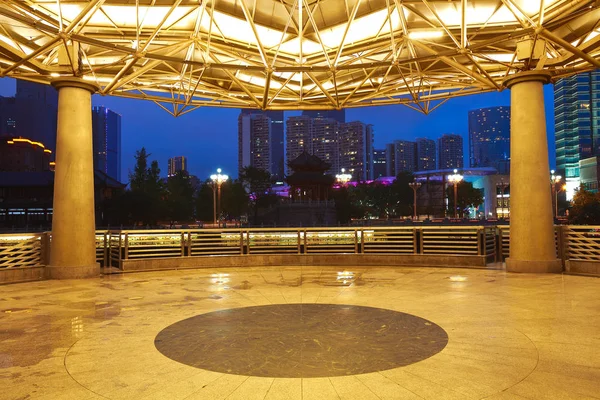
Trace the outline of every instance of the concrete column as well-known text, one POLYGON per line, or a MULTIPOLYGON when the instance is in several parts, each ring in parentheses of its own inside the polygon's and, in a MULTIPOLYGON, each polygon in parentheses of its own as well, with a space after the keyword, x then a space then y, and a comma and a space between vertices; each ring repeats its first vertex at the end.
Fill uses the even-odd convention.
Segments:
POLYGON ((100 270, 95 258, 95 230, 94 185, 92 134, 91 96, 99 87, 79 79, 70 77, 58 79, 52 83, 59 93, 58 108, 58 120, 54 190, 52 234, 50 262, 48 269, 50 278, 59 279, 73 279, 97 276, 100 270))
POLYGON ((561 262, 557 257, 555 248, 547 138, 546 134, 543 85, 550 82, 551 75, 546 71, 525 71, 510 77, 504 82, 505 86, 511 89, 511 142, 510 199, 511 203, 510 214, 510 256, 506 261, 507 271, 536 273, 549 272, 560 272, 562 268, 561 262))

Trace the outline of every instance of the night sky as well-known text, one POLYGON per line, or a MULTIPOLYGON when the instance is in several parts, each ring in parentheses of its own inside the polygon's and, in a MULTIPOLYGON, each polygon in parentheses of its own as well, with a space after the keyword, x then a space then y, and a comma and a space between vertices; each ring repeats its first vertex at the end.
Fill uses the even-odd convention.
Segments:
MULTIPOLYGON (((122 115, 122 180, 127 180, 128 172, 133 168, 135 151, 143 147, 159 162, 162 176, 166 176, 168 158, 182 155, 188 157, 188 171, 203 180, 219 167, 230 176, 237 177, 237 118, 239 113, 238 109, 202 108, 175 119, 153 102, 95 95, 92 104, 105 106, 122 115)), ((386 144, 399 139, 412 140, 418 137, 436 139, 446 133, 462 134, 464 141, 465 165, 468 166, 468 111, 479 108, 510 105, 510 91, 455 98, 449 101, 429 115, 424 115, 405 106, 391 106, 350 109, 346 110, 346 121, 358 120, 375 125, 375 148, 384 148, 386 144)), ((550 162, 551 166, 555 166, 553 94, 552 85, 545 85, 545 92, 550 162)), ((0 96, 13 96, 15 92, 15 80, 10 78, 0 79, 0 96)), ((285 118, 301 112, 285 112, 285 118)))

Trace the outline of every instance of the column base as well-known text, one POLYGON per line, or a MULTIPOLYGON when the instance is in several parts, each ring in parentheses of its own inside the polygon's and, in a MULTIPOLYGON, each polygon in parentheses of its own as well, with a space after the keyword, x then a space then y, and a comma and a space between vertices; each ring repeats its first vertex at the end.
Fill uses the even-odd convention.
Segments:
POLYGON ((99 263, 95 263, 95 264, 83 266, 46 266, 46 272, 48 279, 79 279, 94 278, 100 276, 101 271, 99 263))
POLYGON ((511 258, 506 258, 506 269, 508 272, 529 273, 560 273, 563 271, 562 262, 560 259, 550 260, 545 261, 515 260, 511 258))

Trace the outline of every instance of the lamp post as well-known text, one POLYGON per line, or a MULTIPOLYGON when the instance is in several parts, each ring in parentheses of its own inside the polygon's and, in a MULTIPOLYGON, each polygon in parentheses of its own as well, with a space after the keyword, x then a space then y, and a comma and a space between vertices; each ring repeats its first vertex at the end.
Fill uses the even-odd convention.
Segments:
MULTIPOLYGON (((214 224, 217 225, 217 221, 218 207, 220 210, 221 187, 222 183, 228 180, 228 176, 220 173, 223 171, 218 167, 217 173, 209 176, 213 183, 213 208, 214 224), (218 196, 217 195, 218 191, 218 196)), ((220 222, 217 226, 220 227, 220 222)))
POLYGON ((454 169, 452 175, 448 175, 448 181, 452 183, 453 183, 454 189, 454 218, 458 218, 457 211, 457 184, 463 180, 463 176, 457 173, 457 169, 454 169))
POLYGON ((417 219, 417 192, 418 188, 422 185, 420 182, 410 182, 409 185, 413 191, 414 196, 413 203, 413 219, 417 219))
POLYGON ((551 185, 554 203, 554 215, 557 220, 558 216, 558 191, 556 185, 560 183, 563 177, 559 175, 555 175, 555 171, 551 169, 551 185))
POLYGON ((345 172, 345 168, 341 168, 341 174, 338 174, 335 176, 337 181, 343 186, 346 186, 349 181, 351 180, 352 176, 351 174, 346 174, 345 172))

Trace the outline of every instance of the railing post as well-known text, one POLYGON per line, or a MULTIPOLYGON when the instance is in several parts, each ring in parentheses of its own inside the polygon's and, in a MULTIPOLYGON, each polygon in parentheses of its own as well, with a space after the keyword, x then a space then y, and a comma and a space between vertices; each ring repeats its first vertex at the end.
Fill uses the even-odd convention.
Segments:
POLYGON ((127 260, 128 258, 129 247, 128 242, 128 233, 125 233, 124 240, 124 252, 123 259, 127 260))
POLYGON ((419 232, 419 247, 417 255, 418 254, 424 254, 424 237, 425 235, 424 228, 420 228, 418 234, 419 232))
POLYGON ((180 237, 181 256, 182 257, 186 256, 185 255, 185 232, 181 232, 180 237))
POLYGON ((104 243, 103 262, 103 267, 106 268, 109 266, 110 262, 110 249, 109 244, 110 236, 109 231, 104 231, 103 236, 104 243))
POLYGON ((304 241, 303 254, 307 254, 308 253, 307 248, 307 233, 305 229, 303 232, 304 237, 304 241))
POLYGON ((486 242, 482 240, 482 227, 478 227, 477 230, 477 242, 478 256, 485 255, 485 251, 483 251, 482 247, 482 243, 486 244, 484 243, 486 242))
POLYGON ((419 231, 415 226, 413 229, 413 254, 418 254, 419 250, 419 231))
POLYGON ((497 260, 500 262, 504 262, 503 251, 503 234, 502 229, 499 225, 498 227, 497 225, 496 230, 497 246, 498 256, 497 260))
POLYGON ((43 232, 40 236, 40 260, 43 265, 48 265, 50 260, 50 237, 51 233, 49 232, 43 232))
POLYGON ((359 253, 358 248, 358 229, 355 229, 354 232, 354 254, 358 254, 359 253))
MULTIPOLYGON (((364 230, 365 229, 361 230, 361 238, 359 246, 360 244, 361 253, 364 253, 365 251, 365 238, 366 236, 364 230)), ((372 234, 375 235, 375 232, 372 234)))
POLYGON ((567 242, 565 236, 565 226, 559 225, 555 227, 557 238, 557 254, 558 258, 562 261, 563 266, 563 270, 564 270, 566 262, 565 251, 565 247, 567 242))
POLYGON ((297 254, 302 254, 302 246, 301 233, 299 229, 297 232, 297 254))

